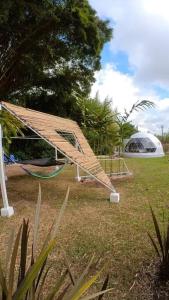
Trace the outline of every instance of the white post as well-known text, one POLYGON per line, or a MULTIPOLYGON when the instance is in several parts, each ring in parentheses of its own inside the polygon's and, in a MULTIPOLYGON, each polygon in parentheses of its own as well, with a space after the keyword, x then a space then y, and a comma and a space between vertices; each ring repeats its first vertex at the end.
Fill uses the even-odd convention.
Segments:
POLYGON ((78 164, 76 167, 77 177, 76 175, 76 179, 79 183, 81 181, 80 172, 78 164))
MULTIPOLYGON (((1 189, 3 204, 4 207, 1 210, 1 216, 5 216, 9 217, 13 215, 14 213, 13 207, 9 206, 7 194, 6 187, 5 178, 4 167, 3 154, 2 137, 3 134, 1 122, 0 124, 0 181, 1 189)), ((0 112, 2 108, 2 107, 0 103, 0 112)))
MULTIPOLYGON (((80 172, 79 166, 77 164, 76 169, 76 174, 77 174, 75 178, 79 183, 81 181, 80 172)), ((75 146, 77 150, 79 147, 77 140, 76 139, 76 143, 75 146)))
POLYGON ((110 194, 110 202, 113 203, 119 203, 120 199, 120 194, 116 192, 115 188, 112 186, 112 192, 110 194))
POLYGON ((113 203, 119 203, 120 199, 120 194, 115 192, 112 192, 110 195, 110 202, 113 203))

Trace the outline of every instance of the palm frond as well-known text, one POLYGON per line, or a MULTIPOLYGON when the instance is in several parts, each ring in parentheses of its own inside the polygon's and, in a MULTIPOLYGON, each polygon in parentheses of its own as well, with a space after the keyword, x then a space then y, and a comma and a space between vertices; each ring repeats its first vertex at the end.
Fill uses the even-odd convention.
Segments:
POLYGON ((136 104, 135 102, 128 113, 125 109, 125 113, 124 118, 126 122, 130 116, 134 111, 138 111, 141 110, 141 111, 145 110, 149 108, 154 108, 155 106, 154 102, 147 100, 140 100, 142 101, 137 101, 136 104))

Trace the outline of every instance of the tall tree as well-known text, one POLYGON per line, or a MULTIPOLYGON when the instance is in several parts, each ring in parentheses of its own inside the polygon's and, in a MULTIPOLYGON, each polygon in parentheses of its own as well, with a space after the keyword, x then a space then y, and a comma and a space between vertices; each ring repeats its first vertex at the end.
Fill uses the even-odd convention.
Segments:
POLYGON ((0 2, 0 94, 1 98, 29 107, 64 116, 67 115, 76 117, 76 103, 71 91, 75 91, 84 96, 89 93, 91 84, 94 80, 94 72, 100 68, 100 54, 105 42, 109 41, 111 37, 112 31, 107 22, 100 19, 86 0, 6 0, 0 2))

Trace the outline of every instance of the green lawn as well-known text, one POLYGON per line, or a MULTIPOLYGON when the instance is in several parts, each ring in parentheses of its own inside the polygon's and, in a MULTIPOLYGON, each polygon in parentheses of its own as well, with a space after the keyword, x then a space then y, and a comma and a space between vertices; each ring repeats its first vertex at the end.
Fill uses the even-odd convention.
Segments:
MULTIPOLYGON (((40 241, 41 241, 52 223, 53 218, 58 212, 65 195, 67 186, 70 185, 70 193, 69 202, 64 217, 58 238, 65 248, 72 263, 75 274, 77 274, 82 270, 93 253, 102 259, 102 263, 107 262, 111 277, 111 284, 114 288, 113 292, 104 299, 145 299, 137 283, 129 293, 129 291, 142 264, 149 262, 153 257, 154 253, 147 236, 147 231, 152 232, 153 229, 149 207, 150 202, 156 214, 163 224, 164 215, 166 220, 168 218, 169 198, 169 160, 167 156, 163 158, 143 159, 126 159, 129 168, 133 173, 132 177, 114 182, 115 187, 121 193, 121 199, 119 204, 110 204, 107 200, 109 197, 109 192, 96 184, 78 183, 74 181, 74 167, 70 166, 58 177, 50 180, 41 181, 43 200, 41 215, 40 241)), ((5 250, 5 244, 11 228, 19 226, 23 217, 33 219, 35 203, 36 201, 39 181, 28 176, 18 176, 9 178, 8 183, 8 192, 10 203, 14 206, 15 214, 12 218, 8 219, 0 218, 0 248, 2 254, 5 250)), ((62 267, 63 259, 56 253, 56 263, 54 263, 54 257, 52 257, 54 270, 56 264, 59 271, 62 267)))

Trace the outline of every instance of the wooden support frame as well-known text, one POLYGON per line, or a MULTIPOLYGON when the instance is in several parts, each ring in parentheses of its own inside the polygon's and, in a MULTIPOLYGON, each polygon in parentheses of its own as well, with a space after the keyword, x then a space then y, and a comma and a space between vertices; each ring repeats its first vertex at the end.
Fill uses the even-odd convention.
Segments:
POLYGON ((117 194, 115 189, 107 175, 105 173, 100 164, 89 145, 77 123, 71 120, 58 117, 40 112, 33 110, 28 109, 5 102, 1 102, 2 107, 19 120, 27 127, 33 131, 37 135, 44 140, 49 144, 55 149, 55 154, 58 151, 77 166, 77 177, 80 178, 79 168, 80 168, 91 176, 105 187, 111 191, 111 194, 117 194), (67 140, 57 133, 57 131, 61 131, 73 134, 76 138, 76 147, 70 144, 67 140))

